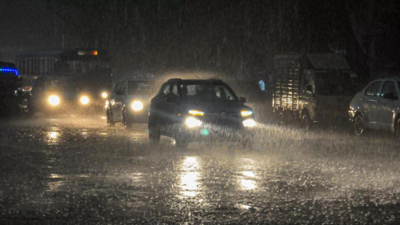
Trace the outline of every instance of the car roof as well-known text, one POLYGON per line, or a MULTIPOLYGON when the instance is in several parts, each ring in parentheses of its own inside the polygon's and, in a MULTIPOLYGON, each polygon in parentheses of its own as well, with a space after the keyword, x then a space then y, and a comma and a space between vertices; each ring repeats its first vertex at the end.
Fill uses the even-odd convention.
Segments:
POLYGON ((170 82, 174 82, 191 83, 199 82, 204 83, 225 83, 222 80, 218 79, 184 79, 176 78, 172 78, 167 81, 167 83, 170 82))

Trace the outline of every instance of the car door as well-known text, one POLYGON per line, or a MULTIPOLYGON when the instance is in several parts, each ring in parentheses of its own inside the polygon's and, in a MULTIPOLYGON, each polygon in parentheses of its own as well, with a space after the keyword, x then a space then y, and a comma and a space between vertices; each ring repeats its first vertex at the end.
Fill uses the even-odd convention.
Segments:
POLYGON ((167 83, 162 86, 162 87, 161 91, 156 99, 152 100, 156 102, 154 102, 154 111, 157 115, 159 124, 164 125, 169 125, 175 122, 175 115, 178 109, 179 96, 178 91, 178 84, 176 83, 167 83))
POLYGON ((387 130, 391 130, 391 129, 393 122, 394 115, 396 108, 396 104, 398 101, 398 95, 394 81, 385 81, 382 87, 380 101, 377 106, 377 109, 379 113, 378 120, 378 127, 387 130), (383 96, 388 96, 389 95, 394 98, 386 98, 383 96))
POLYGON ((363 110, 364 115, 366 118, 366 122, 369 128, 377 128, 379 127, 378 122, 378 105, 380 101, 379 91, 381 87, 382 81, 377 81, 372 83, 365 89, 363 97, 361 99, 361 103, 363 110))
POLYGON ((128 82, 124 81, 120 83, 120 84, 117 88, 114 99, 115 99, 113 106, 113 117, 114 121, 122 121, 122 111, 125 100, 126 93, 127 89, 127 83, 128 82))

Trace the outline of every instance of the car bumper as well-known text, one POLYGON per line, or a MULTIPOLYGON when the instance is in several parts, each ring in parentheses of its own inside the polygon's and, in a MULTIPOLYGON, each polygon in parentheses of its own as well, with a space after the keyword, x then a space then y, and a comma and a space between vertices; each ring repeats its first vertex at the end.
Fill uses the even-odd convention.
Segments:
POLYGON ((239 125, 235 126, 221 126, 209 124, 202 124, 201 126, 193 127, 189 127, 184 124, 178 124, 174 126, 174 131, 170 132, 172 137, 176 138, 177 137, 191 142, 194 141, 241 141, 245 137, 251 134, 253 128, 247 128, 243 126, 239 125))

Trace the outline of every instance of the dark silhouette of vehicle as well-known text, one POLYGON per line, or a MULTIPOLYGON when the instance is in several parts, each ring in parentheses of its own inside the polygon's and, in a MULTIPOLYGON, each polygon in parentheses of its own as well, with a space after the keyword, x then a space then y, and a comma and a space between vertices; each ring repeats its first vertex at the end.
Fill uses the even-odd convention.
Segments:
POLYGON ((17 115, 27 110, 24 104, 23 104, 26 97, 24 93, 21 88, 21 82, 22 80, 16 67, 13 63, 0 62, 0 115, 3 116, 17 115))
POLYGON ((352 71, 345 58, 341 55, 331 53, 327 54, 309 54, 305 55, 299 54, 277 55, 274 59, 274 64, 275 70, 273 78, 274 86, 272 104, 274 115, 280 123, 290 123, 300 119, 303 129, 309 129, 315 122, 330 123, 335 123, 345 121, 347 117, 347 110, 352 96, 357 92, 354 83, 356 76, 352 71))
POLYGON ((122 122, 126 128, 130 128, 133 123, 147 123, 149 110, 149 106, 151 95, 151 89, 154 82, 152 80, 144 79, 127 79, 117 83, 114 89, 110 95, 106 104, 107 125, 113 125, 117 122, 122 122))
POLYGON ((174 138, 178 147, 182 147, 187 146, 189 142, 205 139, 212 140, 222 138, 230 140, 236 140, 243 141, 244 145, 249 143, 248 133, 249 129, 255 126, 254 115, 252 109, 244 104, 245 98, 238 98, 234 92, 227 84, 220 80, 213 79, 207 80, 193 80, 171 79, 162 85, 158 93, 151 101, 149 120, 148 124, 149 136, 151 142, 158 143, 161 135, 168 136, 174 138))
POLYGON ((34 115, 35 112, 49 113, 68 114, 84 112, 91 105, 91 101, 89 95, 83 91, 73 77, 49 76, 36 79, 33 87, 31 92, 31 96, 28 101, 28 110, 30 115, 34 115))

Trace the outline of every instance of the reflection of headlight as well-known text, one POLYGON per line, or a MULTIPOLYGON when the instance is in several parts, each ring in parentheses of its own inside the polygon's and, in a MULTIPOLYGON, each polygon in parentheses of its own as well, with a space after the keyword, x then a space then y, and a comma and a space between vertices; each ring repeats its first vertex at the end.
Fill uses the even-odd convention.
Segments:
POLYGON ((138 111, 143 109, 143 103, 139 101, 134 101, 132 104, 132 108, 134 111, 138 111))
POLYGON ((246 127, 254 127, 256 125, 256 121, 255 123, 254 119, 247 119, 243 121, 243 126, 246 127))
POLYGON ((194 116, 204 116, 204 112, 196 110, 189 110, 189 114, 193 115, 194 116))
POLYGON ((103 99, 104 97, 104 99, 108 97, 108 93, 107 92, 103 92, 101 95, 103 99))
POLYGON ((243 117, 247 117, 253 114, 253 112, 251 111, 241 111, 242 118, 243 117))
POLYGON ((89 102, 89 98, 87 96, 83 96, 80 98, 80 102, 84 105, 88 104, 89 102))
POLYGON ((55 106, 59 105, 60 101, 59 97, 55 95, 51 95, 48 99, 48 100, 50 104, 51 105, 55 106))
POLYGON ((199 126, 203 123, 201 121, 193 117, 190 117, 186 119, 186 125, 191 128, 194 127, 199 126))

